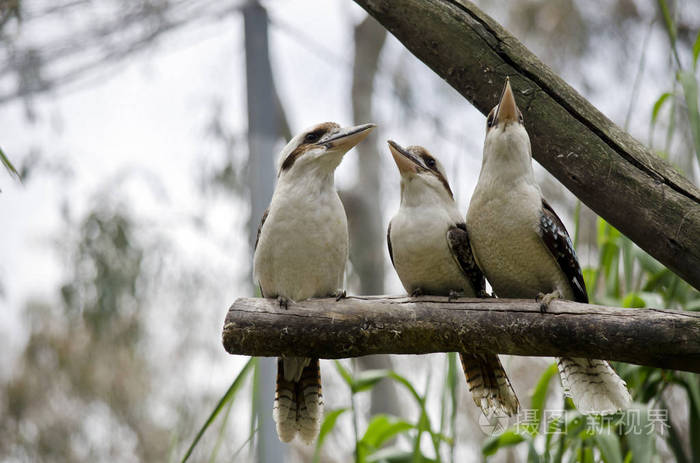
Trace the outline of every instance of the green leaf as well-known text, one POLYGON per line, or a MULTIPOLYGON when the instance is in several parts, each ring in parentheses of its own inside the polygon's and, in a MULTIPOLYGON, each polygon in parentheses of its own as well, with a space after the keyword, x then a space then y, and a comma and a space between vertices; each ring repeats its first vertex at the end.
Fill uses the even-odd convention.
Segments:
POLYGON ((379 450, 371 455, 366 460, 367 463, 412 463, 416 462, 425 463, 437 463, 437 460, 431 459, 426 457, 420 452, 415 455, 412 451, 408 451, 395 447, 391 447, 379 450))
POLYGON ((409 391, 420 406, 423 410, 425 409, 424 404, 424 398, 419 394, 411 383, 404 377, 390 370, 388 376, 389 377, 401 384, 409 391))
POLYGON ((684 91, 684 96, 688 113, 688 120, 695 146, 696 156, 700 163, 700 114, 698 106, 698 84, 693 72, 687 71, 682 71, 678 73, 678 78, 684 91))
POLYGON ((622 234, 620 241, 621 241, 623 268, 623 274, 625 278, 625 288, 627 292, 636 289, 632 287, 632 281, 634 266, 634 254, 635 254, 633 242, 628 238, 622 234))
POLYGON ((533 440, 529 440, 527 444, 528 444, 528 451, 527 462, 530 463, 542 463, 542 460, 536 450, 533 440))
POLYGON ((228 402, 232 401, 247 375, 248 371, 257 363, 257 358, 251 357, 241 370, 234 380, 229 388, 219 401, 210 415, 195 437, 192 443, 181 460, 181 463, 186 462, 206 430, 215 420, 218 415, 228 402))
POLYGON ((593 298, 593 294, 592 291, 595 286, 595 281, 597 277, 597 271, 593 268, 587 267, 582 269, 582 273, 584 280, 585 285, 587 289, 589 289, 589 298, 592 302, 593 298))
POLYGON ((362 438, 362 442, 372 448, 376 449, 389 440, 399 434, 415 428, 414 425, 403 420, 383 414, 379 414, 374 416, 368 425, 367 430, 362 438))
POLYGON ((552 442, 554 436, 563 434, 565 427, 566 422, 563 416, 559 417, 553 417, 549 422, 547 426, 545 438, 545 443, 544 456, 547 462, 550 460, 550 450, 552 442))
POLYGON ((587 422, 586 417, 578 412, 574 412, 566 414, 566 424, 565 429, 567 438, 573 439, 581 433, 586 430, 587 422))
POLYGON ((699 31, 694 44, 693 47, 693 68, 696 69, 698 58, 700 55, 700 31, 699 31))
POLYGON ((482 447, 482 454, 485 456, 489 456, 494 454, 501 448, 513 446, 525 441, 524 437, 510 428, 499 435, 489 437, 484 443, 482 447))
POLYGON ((353 387, 354 381, 351 374, 348 371, 340 362, 339 360, 335 360, 334 362, 337 370, 348 386, 352 389, 353 387))
POLYGON ((533 392, 531 403, 531 409, 536 411, 536 417, 531 429, 530 432, 534 434, 538 432, 546 399, 548 389, 551 378, 558 373, 558 369, 556 363, 552 363, 545 371, 540 378, 533 392))
POLYGON ((622 307, 627 308, 642 308, 646 307, 645 300, 640 297, 637 292, 628 293, 624 298, 622 302, 622 307))
POLYGON ((606 430, 595 435, 595 441, 600 451, 605 463, 623 463, 622 453, 618 436, 610 432, 610 430, 606 430))
POLYGON ((361 392, 370 389, 383 379, 390 377, 390 371, 382 369, 375 369, 373 370, 366 370, 361 372, 356 375, 352 384, 352 389, 353 393, 361 392))
POLYGON ((336 422, 340 415, 349 410, 349 408, 339 408, 331 411, 327 413, 321 425, 319 435, 317 440, 315 449, 313 462, 318 463, 320 459, 320 452, 323 444, 327 436, 332 430, 335 426, 336 422))
POLYGON ((7 157, 1 148, 0 149, 0 161, 4 166, 10 174, 12 176, 16 177, 16 179, 21 181, 21 179, 20 175, 13 165, 7 157))
POLYGON ((662 13, 664 19, 664 23, 670 42, 672 51, 676 60, 677 65, 680 67, 680 62, 676 46, 677 32, 675 24, 672 18, 671 13, 665 0, 657 0, 662 13))
POLYGON ((654 104, 653 107, 651 120, 652 124, 656 123, 659 113, 664 104, 673 94, 669 92, 665 92, 660 96, 654 104))

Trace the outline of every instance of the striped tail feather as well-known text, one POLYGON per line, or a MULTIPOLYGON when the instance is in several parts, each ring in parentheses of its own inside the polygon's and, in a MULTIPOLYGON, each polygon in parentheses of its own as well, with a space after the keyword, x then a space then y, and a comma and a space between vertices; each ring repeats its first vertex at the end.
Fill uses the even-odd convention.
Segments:
POLYGON ((577 410, 584 414, 611 414, 630 407, 632 400, 625 383, 616 373, 607 361, 601 360, 581 358, 558 358, 557 362, 560 375, 565 394, 572 399, 577 410))
POLYGON ((519 402, 508 377, 500 361, 498 355, 489 353, 474 354, 460 353, 460 357, 468 386, 474 401, 486 416, 499 415, 505 414, 509 416, 517 414, 519 409, 519 402))
POLYGON ((308 444, 312 442, 318 434, 320 425, 320 420, 323 413, 323 403, 319 359, 303 358, 279 358, 275 402, 273 410, 273 418, 277 425, 277 430, 280 440, 284 442, 291 442, 298 432, 303 441, 308 444))

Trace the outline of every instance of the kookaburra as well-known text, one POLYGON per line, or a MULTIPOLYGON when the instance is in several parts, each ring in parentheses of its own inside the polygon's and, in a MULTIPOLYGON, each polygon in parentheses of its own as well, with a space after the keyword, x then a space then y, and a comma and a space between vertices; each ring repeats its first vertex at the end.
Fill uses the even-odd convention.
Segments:
MULTIPOLYGON (((481 171, 469 208, 466 222, 476 260, 498 297, 542 300, 542 309, 546 310, 548 302, 558 297, 579 302, 588 302, 586 288, 571 240, 562 222, 551 207, 543 198, 533 173, 530 140, 507 78, 500 102, 488 115, 481 171)), ((606 361, 581 358, 558 358, 557 362, 564 390, 572 399, 577 409, 583 413, 607 414, 629 407, 631 398, 624 382, 606 361)))
MULTIPOLYGON (((371 124, 342 128, 338 124, 328 122, 311 127, 293 138, 284 148, 279 156, 277 183, 268 209, 263 216, 256 241, 254 259, 254 276, 259 285, 263 298, 278 298, 281 306, 286 307, 288 303, 316 297, 341 296, 348 253, 348 235, 346 215, 334 185, 334 172, 346 152, 366 137, 375 126, 371 124)), ((273 412, 279 438, 285 442, 291 441, 298 432, 303 441, 309 443, 317 436, 323 406, 319 359, 303 358, 279 358, 278 363, 277 385, 273 412)))
MULTIPOLYGON (((399 211, 391 220, 388 228, 387 239, 391 260, 406 291, 413 296, 418 294, 452 296, 482 297, 486 295, 484 276, 474 261, 465 224, 455 202, 443 168, 439 162, 424 147, 412 146, 404 149, 393 141, 389 141, 389 148, 401 175, 401 199, 399 211)), ((465 376, 474 401, 487 416, 518 413, 519 402, 497 355, 489 353, 460 353, 465 376)))

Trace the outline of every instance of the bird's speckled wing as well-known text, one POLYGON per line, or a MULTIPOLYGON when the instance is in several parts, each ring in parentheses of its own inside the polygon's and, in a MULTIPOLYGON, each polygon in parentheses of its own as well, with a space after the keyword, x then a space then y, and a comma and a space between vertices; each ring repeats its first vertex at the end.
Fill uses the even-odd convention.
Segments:
POLYGON ((393 256, 393 251, 391 241, 391 222, 390 222, 388 227, 387 234, 387 244, 390 257, 393 266, 395 267, 393 256))
POLYGON ((539 233, 544 243, 557 262, 560 268, 566 276, 571 285, 574 295, 575 301, 580 302, 587 303, 588 299, 585 284, 575 251, 569 235, 565 227, 560 219, 549 204, 543 198, 542 203, 542 214, 540 220, 539 233))
POLYGON ((257 247, 260 237, 262 229, 263 226, 269 213, 269 208, 267 208, 263 214, 260 225, 259 226, 257 232, 254 250, 258 248, 257 247))
POLYGON ((459 223, 449 228, 447 234, 447 240, 452 256, 468 278, 477 297, 482 297, 486 296, 484 275, 476 263, 471 247, 465 223, 459 223))
MULTIPOLYGON (((262 229, 263 226, 269 213, 269 207, 268 207, 263 214, 260 225, 259 226, 257 232, 256 239, 254 247, 254 252, 257 248, 257 247, 260 237, 262 229)), ((258 284, 260 290, 261 296, 265 297, 263 289, 259 281, 258 284)))

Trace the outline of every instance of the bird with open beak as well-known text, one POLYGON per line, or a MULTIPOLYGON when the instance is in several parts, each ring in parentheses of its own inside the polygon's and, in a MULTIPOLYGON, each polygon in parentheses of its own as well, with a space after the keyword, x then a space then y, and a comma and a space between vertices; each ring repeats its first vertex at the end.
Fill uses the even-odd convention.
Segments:
MULTIPOLYGON (((278 299, 281 306, 286 308, 288 303, 315 297, 344 296, 343 286, 344 272, 348 256, 348 234, 346 214, 334 185, 334 173, 346 152, 365 138, 376 125, 370 124, 344 128, 335 123, 327 122, 309 128, 293 138, 283 149, 279 157, 277 183, 268 209, 263 216, 255 245, 254 260, 254 276, 259 285, 263 297, 278 299)), ((273 412, 279 438, 285 442, 291 441, 298 433, 304 442, 309 443, 317 436, 323 407, 319 359, 305 358, 279 358, 278 363, 277 385, 273 412)))
MULTIPOLYGON (((541 310, 546 311, 548 304, 557 297, 588 303, 585 284, 572 242, 562 222, 551 207, 543 198, 533 173, 530 141, 508 77, 499 102, 488 114, 481 171, 469 208, 466 221, 475 257, 497 296, 509 298, 536 299, 541 302, 541 310)), ((585 414, 608 414, 629 407, 631 398, 624 382, 606 361, 582 358, 558 358, 557 362, 564 390, 572 399, 577 409, 585 414)))
MULTIPOLYGON (((484 276, 474 261, 465 224, 455 202, 443 168, 439 161, 424 148, 419 146, 402 147, 393 141, 389 141, 389 148, 401 176, 401 199, 399 211, 391 220, 388 228, 387 241, 392 263, 406 291, 413 296, 424 294, 428 295, 486 297, 484 276)), ((474 401, 487 417, 517 413, 520 404, 497 355, 492 353, 459 353, 468 385, 474 401)))

